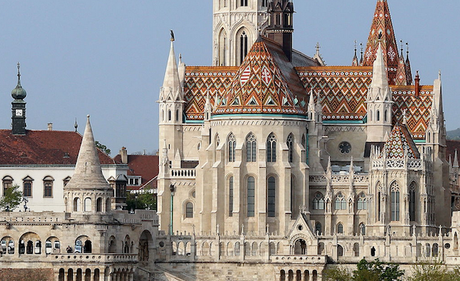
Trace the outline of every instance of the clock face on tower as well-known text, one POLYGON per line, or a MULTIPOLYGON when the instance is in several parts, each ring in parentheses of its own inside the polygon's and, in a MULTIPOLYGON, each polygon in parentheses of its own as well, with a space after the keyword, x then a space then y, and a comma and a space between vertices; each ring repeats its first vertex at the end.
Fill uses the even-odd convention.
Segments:
POLYGON ((17 117, 22 117, 23 115, 23 111, 20 109, 16 109, 15 114, 17 117))

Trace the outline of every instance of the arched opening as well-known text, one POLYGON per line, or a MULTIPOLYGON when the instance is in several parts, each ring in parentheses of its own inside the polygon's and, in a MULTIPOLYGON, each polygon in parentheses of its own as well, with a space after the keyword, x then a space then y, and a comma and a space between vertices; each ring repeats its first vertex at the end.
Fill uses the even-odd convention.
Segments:
POLYGON ((236 242, 234 246, 234 252, 235 256, 239 256, 240 254, 240 242, 236 242))
POLYGON ((82 274, 82 269, 79 268, 78 270, 77 268, 76 281, 82 281, 82 277, 83 273, 82 274))
POLYGON ((338 223, 337 226, 337 233, 339 234, 343 234, 344 230, 343 228, 343 224, 342 223, 338 223))
POLYGON ((268 137, 267 139, 266 148, 267 158, 267 162, 276 162, 276 143, 277 141, 275 136, 272 132, 268 137))
POLYGON ((304 239, 299 239, 295 242, 294 247, 294 254, 297 255, 305 255, 306 253, 307 245, 304 239))
POLYGON ((250 133, 246 138, 246 161, 249 162, 256 162, 257 142, 255 135, 252 133, 250 133))
POLYGON ((344 254, 344 250, 342 246, 341 245, 337 245, 337 253, 338 257, 342 257, 344 254))
POLYGON ((85 281, 91 281, 91 271, 88 267, 88 269, 86 269, 85 274, 85 281))
POLYGON ((141 235, 139 239, 139 261, 145 262, 149 261, 149 245, 153 244, 152 243, 152 235, 148 230, 144 230, 141 235))
POLYGON ((254 217, 255 215, 255 181, 254 177, 250 176, 247 180, 247 217, 254 217))
POLYGON ((60 281, 64 281, 65 275, 65 271, 62 267, 59 271, 58 280, 60 281))
POLYGON ((315 222, 315 232, 317 235, 321 235, 322 233, 322 226, 320 222, 315 222))
POLYGON ((289 134, 289 135, 286 141, 286 144, 288 148, 288 162, 291 163, 293 162, 293 158, 294 144, 294 138, 293 134, 289 134))
POLYGON ((285 281, 286 279, 286 275, 284 270, 281 270, 280 275, 280 281, 285 281))
POLYGON ((97 198, 96 205, 96 211, 98 212, 102 212, 102 198, 97 198))
POLYGON ((80 210, 80 198, 76 197, 75 199, 74 197, 73 211, 75 212, 79 212, 80 210))
POLYGON ((320 242, 318 245, 318 249, 317 254, 319 255, 323 255, 324 253, 324 249, 325 247, 323 242, 320 242))
POLYGON ((111 203, 110 198, 107 198, 106 201, 106 207, 105 205, 106 209, 106 212, 110 212, 111 208, 111 203))
POLYGON ((83 252, 86 253, 92 253, 92 242, 90 240, 86 240, 84 244, 83 252))
POLYGON ((400 194, 399 185, 395 182, 393 182, 390 187, 391 193, 391 221, 399 221, 400 219, 400 194))
POLYGON ((109 240, 108 248, 108 252, 111 253, 116 253, 116 241, 114 236, 111 236, 109 240))
POLYGON ((268 217, 275 217, 276 215, 276 181, 274 177, 269 177, 267 183, 267 213, 268 217))
POLYGON ((248 53, 249 49, 249 42, 247 32, 244 30, 240 33, 239 38, 239 64, 241 65, 248 53))
POLYGON ((67 277, 67 281, 73 281, 73 275, 74 277, 73 269, 71 268, 68 269, 67 277))
POLYGON ((86 212, 90 212, 92 210, 91 206, 92 202, 91 198, 87 197, 86 199, 85 197, 84 204, 84 211, 86 212))
POLYGON ((410 184, 409 191, 409 213, 410 221, 416 221, 416 184, 417 183, 413 182, 410 184))
POLYGON ((33 241, 29 241, 31 240, 27 241, 26 252, 26 254, 33 254, 33 241))
POLYGON ((377 109, 376 114, 377 114, 376 121, 380 121, 380 111, 378 110, 377 109))
POLYGON ((371 255, 373 258, 376 254, 376 250, 375 247, 372 247, 371 250, 371 255))
POLYGON ((219 58, 218 65, 223 66, 227 66, 227 52, 228 48, 227 43, 227 34, 224 28, 220 31, 219 38, 219 48, 218 46, 219 58))
POLYGON ((229 179, 229 187, 228 185, 229 190, 228 203, 229 213, 229 217, 232 217, 233 215, 233 202, 234 198, 233 194, 234 194, 233 180, 233 176, 232 175, 229 179))
POLYGON ((235 162, 235 155, 236 143, 236 139, 232 133, 231 133, 228 138, 227 142, 228 146, 228 162, 235 162))
POLYGON ((186 204, 186 213, 185 217, 188 218, 193 218, 193 203, 189 202, 187 203, 186 204))
POLYGON ((100 281, 100 270, 96 268, 94 271, 94 281, 100 281))

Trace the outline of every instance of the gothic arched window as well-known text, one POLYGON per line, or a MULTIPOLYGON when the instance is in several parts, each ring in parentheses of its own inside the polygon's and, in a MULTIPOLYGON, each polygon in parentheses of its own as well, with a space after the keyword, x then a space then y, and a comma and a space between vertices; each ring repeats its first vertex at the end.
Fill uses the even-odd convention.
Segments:
POLYGON ((320 222, 316 222, 315 225, 315 233, 319 234, 320 236, 322 232, 322 226, 320 222))
POLYGON ((229 178, 228 188, 229 188, 228 204, 229 208, 229 216, 232 217, 233 215, 233 195, 234 189, 233 184, 233 176, 229 178))
POLYGON ((267 155, 267 162, 276 162, 276 143, 277 141, 275 135, 272 133, 268 136, 267 141, 266 147, 267 155))
POLYGON ((267 187, 267 211, 268 217, 275 217, 276 215, 276 181, 274 177, 270 177, 268 178, 267 187))
POLYGON ((219 62, 218 62, 220 66, 226 66, 227 64, 227 52, 228 48, 227 43, 227 34, 225 30, 226 29, 222 29, 219 35, 219 50, 218 48, 219 56, 219 62))
POLYGON ((357 208, 359 210, 366 210, 367 208, 367 202, 366 197, 364 193, 360 193, 358 196, 358 200, 356 201, 358 201, 357 208))
POLYGON ((417 183, 413 182, 410 184, 409 191, 409 213, 410 221, 416 221, 416 184, 417 183))
POLYGON ((324 210, 325 206, 325 203, 323 194, 319 192, 317 192, 313 200, 313 209, 316 210, 324 210))
POLYGON ((240 65, 244 60, 245 58, 248 53, 248 37, 245 30, 244 30, 240 36, 240 65))
POLYGON ((342 193, 340 192, 339 192, 336 197, 335 200, 335 210, 346 210, 347 208, 347 203, 342 193))
POLYGON ((228 161, 231 162, 235 162, 235 156, 236 140, 233 134, 231 133, 228 138, 228 161))
POLYGON ((292 134, 289 134, 289 135, 286 142, 288 149, 288 162, 291 163, 293 162, 293 150, 294 138, 292 134))
POLYGON ((252 133, 247 136, 246 141, 247 162, 256 162, 256 158, 257 142, 255 137, 252 133))
POLYGON ((391 221, 399 221, 400 219, 400 192, 399 185, 395 182, 393 182, 390 187, 391 193, 391 221))
POLYGON ((337 233, 339 234, 343 234, 344 230, 343 228, 343 224, 342 223, 338 223, 337 226, 337 233))
POLYGON ((184 217, 189 218, 193 218, 193 203, 189 202, 186 205, 186 216, 184 217))
POLYGON ((255 213, 255 181, 254 177, 250 176, 252 177, 248 177, 247 182, 247 217, 254 217, 255 213))

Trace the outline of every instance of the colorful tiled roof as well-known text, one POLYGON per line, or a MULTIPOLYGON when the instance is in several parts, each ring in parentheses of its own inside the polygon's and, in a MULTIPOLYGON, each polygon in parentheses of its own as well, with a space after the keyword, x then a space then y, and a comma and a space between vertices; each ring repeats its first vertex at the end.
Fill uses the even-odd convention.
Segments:
POLYGON ((199 121, 204 119, 204 107, 206 102, 207 92, 209 91, 211 104, 215 104, 216 99, 220 100, 230 86, 235 75, 239 67, 201 67, 197 66, 193 67, 187 66, 186 68, 184 88, 185 98, 186 103, 185 106, 185 112, 187 120, 195 120, 199 121))
POLYGON ((333 121, 358 121, 363 120, 367 113, 367 108, 366 103, 368 89, 372 81, 372 67, 355 67, 349 66, 345 67, 337 66, 329 66, 325 67, 298 67, 296 69, 307 93, 313 90, 314 93, 319 93, 323 110, 323 116, 324 120, 333 121))
MULTIPOLYGON (((0 130, 0 165, 75 165, 76 163, 82 139, 82 137, 79 133, 67 131, 34 131, 28 130, 24 136, 13 135, 10 130, 0 130)), ((109 156, 98 150, 99 158, 101 164, 116 164, 109 156)))
POLYGON ((213 114, 245 114, 252 113, 275 114, 306 114, 306 102, 300 102, 306 99, 306 93, 292 64, 287 58, 279 45, 266 38, 260 37, 254 44, 234 77, 231 85, 215 110, 213 114))
POLYGON ((386 159, 404 158, 406 152, 409 159, 420 159, 420 154, 406 126, 398 124, 394 126, 392 131, 388 139, 385 144, 384 149, 381 153, 380 157, 383 157, 383 153, 386 153, 386 159))
POLYGON ((433 86, 421 86, 420 91, 418 96, 416 96, 414 86, 392 86, 391 88, 394 102, 393 107, 393 124, 402 123, 404 118, 402 113, 406 112, 407 126, 415 140, 424 140, 427 128, 430 120, 430 116, 433 103, 433 86))
POLYGON ((372 66, 373 62, 374 62, 379 45, 380 42, 384 51, 384 59, 388 69, 388 76, 390 84, 394 86, 399 58, 397 45, 389 8, 386 0, 378 0, 377 3, 366 48, 364 55, 364 66, 372 66))

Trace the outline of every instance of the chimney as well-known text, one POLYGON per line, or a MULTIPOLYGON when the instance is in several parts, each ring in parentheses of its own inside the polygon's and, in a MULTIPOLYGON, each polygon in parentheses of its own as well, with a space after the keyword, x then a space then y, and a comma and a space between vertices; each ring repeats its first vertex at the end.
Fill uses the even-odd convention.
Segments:
POLYGON ((128 164, 128 156, 126 147, 122 147, 120 151, 121 160, 123 164, 128 164))
POLYGON ((53 123, 48 123, 47 125, 48 131, 52 131, 53 129, 53 123))
POLYGON ((419 97, 420 91, 420 78, 418 70, 416 73, 415 82, 415 97, 419 97))

